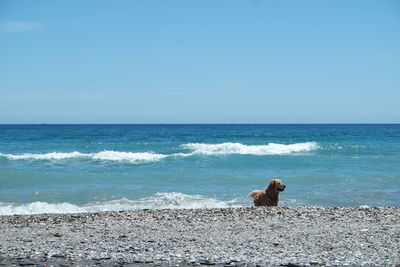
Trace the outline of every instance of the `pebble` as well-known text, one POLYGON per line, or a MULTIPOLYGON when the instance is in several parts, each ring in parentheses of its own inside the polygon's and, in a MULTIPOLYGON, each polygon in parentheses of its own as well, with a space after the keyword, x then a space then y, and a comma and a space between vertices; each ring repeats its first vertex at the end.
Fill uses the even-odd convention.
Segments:
POLYGON ((104 265, 109 266, 131 264, 152 266, 156 265, 167 266, 173 265, 182 266, 210 265, 225 266, 301 266, 342 265, 347 264, 351 266, 374 265, 400 265, 400 258, 397 254, 400 241, 400 208, 392 207, 379 208, 369 207, 358 208, 348 207, 246 207, 244 208, 177 210, 144 210, 82 214, 53 214, 20 216, 0 216, 0 265, 44 265, 65 266, 78 265, 83 266, 104 265))

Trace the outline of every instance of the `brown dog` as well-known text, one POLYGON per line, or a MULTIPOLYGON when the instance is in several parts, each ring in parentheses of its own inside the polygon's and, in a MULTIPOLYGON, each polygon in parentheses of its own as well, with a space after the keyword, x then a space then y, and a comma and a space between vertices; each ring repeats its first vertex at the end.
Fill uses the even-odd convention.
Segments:
POLYGON ((279 198, 279 193, 285 190, 285 186, 280 179, 275 179, 271 180, 268 186, 263 190, 255 190, 249 193, 249 196, 253 198, 255 206, 278 206, 279 198))

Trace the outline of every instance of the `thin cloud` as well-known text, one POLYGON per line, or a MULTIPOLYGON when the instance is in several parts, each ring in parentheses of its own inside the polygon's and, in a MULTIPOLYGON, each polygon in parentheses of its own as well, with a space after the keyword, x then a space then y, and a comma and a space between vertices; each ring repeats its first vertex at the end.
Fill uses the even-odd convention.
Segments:
POLYGON ((34 22, 24 21, 7 21, 9 22, 4 22, 0 23, 0 32, 3 33, 22 32, 30 31, 40 29, 42 26, 42 24, 34 22))

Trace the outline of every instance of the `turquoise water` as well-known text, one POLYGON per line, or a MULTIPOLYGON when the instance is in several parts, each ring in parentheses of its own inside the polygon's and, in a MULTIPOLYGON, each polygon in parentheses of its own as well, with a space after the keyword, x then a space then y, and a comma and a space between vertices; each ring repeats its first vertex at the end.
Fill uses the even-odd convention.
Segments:
POLYGON ((281 206, 315 205, 328 206, 400 206, 400 124, 386 125, 0 125, 0 214, 23 214, 73 212, 88 212, 110 210, 177 208, 201 208, 249 206, 253 203, 247 195, 250 190, 263 188, 271 178, 280 178, 287 186, 281 197, 281 206))

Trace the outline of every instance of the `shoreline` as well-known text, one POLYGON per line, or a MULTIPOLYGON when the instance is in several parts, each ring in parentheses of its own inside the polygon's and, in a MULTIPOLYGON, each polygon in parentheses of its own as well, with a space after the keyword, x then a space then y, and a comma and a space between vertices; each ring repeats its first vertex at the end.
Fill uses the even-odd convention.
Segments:
POLYGON ((119 265, 228 265, 269 266, 284 265, 288 266, 311 265, 384 265, 388 266, 400 264, 400 207, 243 207, 243 208, 141 210, 111 212, 64 214, 16 215, 0 216, 0 264, 30 265, 104 265, 108 266, 119 265))

